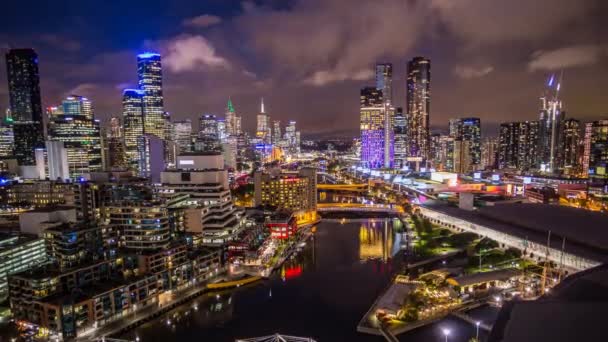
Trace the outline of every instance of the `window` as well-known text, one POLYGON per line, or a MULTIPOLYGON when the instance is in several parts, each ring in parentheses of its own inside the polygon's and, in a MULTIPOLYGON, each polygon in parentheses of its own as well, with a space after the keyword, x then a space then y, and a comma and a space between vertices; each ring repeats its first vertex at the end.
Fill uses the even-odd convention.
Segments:
POLYGON ((185 172, 181 173, 181 181, 183 182, 187 182, 191 181, 191 174, 188 172, 185 172))

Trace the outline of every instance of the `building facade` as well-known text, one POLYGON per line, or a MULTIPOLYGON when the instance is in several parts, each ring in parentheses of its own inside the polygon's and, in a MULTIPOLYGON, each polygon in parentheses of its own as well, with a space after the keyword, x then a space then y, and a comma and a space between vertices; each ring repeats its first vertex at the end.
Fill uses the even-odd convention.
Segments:
POLYGON ((423 57, 415 57, 407 64, 407 73, 406 96, 407 110, 410 120, 408 129, 410 140, 410 156, 415 157, 420 157, 424 160, 428 159, 430 139, 429 127, 430 119, 430 84, 431 78, 430 67, 430 60, 423 57))
POLYGON ((14 153, 20 165, 30 166, 35 165, 35 159, 34 152, 36 147, 43 147, 44 143, 44 135, 42 109, 39 81, 38 54, 32 49, 11 49, 6 55, 7 74, 10 109, 13 122, 13 130, 15 138, 14 153))
POLYGON ((165 118, 162 82, 162 66, 160 54, 154 53, 142 53, 137 56, 138 74, 138 82, 139 88, 143 93, 143 105, 144 127, 145 133, 157 136, 161 139, 165 139, 165 132, 164 128, 165 118))

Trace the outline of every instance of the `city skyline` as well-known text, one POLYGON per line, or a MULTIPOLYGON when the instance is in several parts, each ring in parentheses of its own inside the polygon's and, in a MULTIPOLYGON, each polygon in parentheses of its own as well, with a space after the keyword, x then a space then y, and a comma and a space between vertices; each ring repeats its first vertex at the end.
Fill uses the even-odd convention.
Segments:
MULTIPOLYGON (((608 81, 597 75, 606 70, 605 35, 599 21, 606 9, 592 0, 571 4, 560 0, 559 6, 516 4, 506 6, 499 17, 491 16, 483 2, 471 1, 467 4, 473 12, 487 11, 482 17, 496 17, 497 23, 482 33, 475 32, 486 23, 481 19, 459 28, 454 25, 464 5, 456 5, 449 11, 441 1, 434 1, 427 5, 407 5, 399 1, 384 1, 373 6, 367 3, 352 9, 346 2, 336 0, 318 4, 291 3, 280 7, 272 3, 209 2, 205 5, 171 5, 152 0, 140 13, 140 27, 96 19, 96 25, 108 30, 93 30, 84 23, 94 12, 87 4, 67 13, 56 12, 63 6, 31 9, 29 19, 19 22, 7 17, 0 26, 8 35, 0 37, 4 47, 34 47, 40 58, 41 91, 44 107, 54 105, 71 93, 89 97, 95 106, 95 111, 103 121, 121 112, 121 89, 137 87, 136 61, 134 56, 145 51, 159 51, 163 57, 164 70, 163 79, 165 107, 176 120, 190 119, 194 121, 202 113, 222 114, 229 96, 243 119, 243 127, 249 131, 253 130, 260 97, 264 97, 276 120, 287 121, 294 118, 304 130, 311 133, 346 133, 357 135, 357 104, 352 95, 358 93, 361 84, 373 82, 375 63, 392 62, 394 107, 405 107, 406 62, 419 54, 433 61, 433 105, 431 111, 431 129, 445 129, 445 122, 452 117, 479 117, 484 124, 483 134, 497 136, 499 122, 536 120, 543 81, 550 74, 563 69, 566 85, 561 95, 568 116, 588 121, 601 119, 606 112, 601 93, 608 81), (354 17, 364 10, 369 19, 401 17, 377 33, 375 29, 365 34, 346 21, 338 24, 348 35, 342 38, 344 46, 338 50, 334 40, 322 39, 314 53, 308 53, 302 48, 326 28, 328 22, 322 12, 333 13, 339 10, 354 17), (398 22, 417 15, 434 17, 438 23, 429 24, 429 31, 441 33, 430 37, 411 32, 421 25, 420 19, 411 21, 411 31, 398 22), (539 12, 548 8, 554 12, 552 18, 513 29, 513 25, 531 16, 540 17, 539 12), (38 20, 45 14, 59 19, 63 14, 70 17, 65 23, 50 28, 45 20, 38 20), (268 18, 287 26, 285 32, 274 32, 268 28, 268 18), (164 19, 158 16, 165 11, 176 15, 174 19, 164 19), (368 50, 359 46, 377 36, 368 50), (65 31, 64 26, 79 25, 80 30, 65 31), (315 27, 307 25, 308 20, 319 21, 315 27), (475 96, 479 101, 464 101, 475 96), (235 31, 243 38, 237 41, 235 31), (286 44, 290 38, 297 44, 286 44), (317 101, 301 101, 313 97, 317 101), (329 91, 332 97, 322 97, 329 91), (271 68, 281 62, 282 67, 271 68)), ((109 16, 121 11, 128 14, 135 10, 137 3, 126 8, 109 5, 94 13, 109 16)), ((8 107, 6 82, 0 82, 0 108, 8 107)), ((22 6, 10 4, 5 12, 16 14, 26 11, 22 6)), ((5 78, 5 70, 1 70, 0 77, 5 78)), ((336 36, 329 30, 329 39, 336 36)))

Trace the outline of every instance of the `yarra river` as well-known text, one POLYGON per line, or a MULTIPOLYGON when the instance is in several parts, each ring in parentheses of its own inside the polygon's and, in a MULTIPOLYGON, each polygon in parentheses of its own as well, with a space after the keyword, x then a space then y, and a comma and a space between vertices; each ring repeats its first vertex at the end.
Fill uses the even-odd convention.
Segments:
MULTIPOLYGON (((313 338, 318 341, 384 341, 381 337, 362 334, 355 331, 358 322, 378 296, 386 287, 395 272, 401 270, 404 256, 399 250, 401 242, 401 234, 393 232, 393 227, 402 224, 398 219, 377 219, 342 222, 336 221, 323 221, 317 225, 317 231, 300 253, 289 260, 267 280, 217 295, 207 294, 119 338, 135 340, 138 336, 141 342, 157 341, 233 341, 238 338, 248 338, 278 333, 313 338)), ((456 319, 446 319, 438 323, 399 336, 400 341, 442 341, 441 328, 451 329, 450 341, 466 341, 475 334, 475 328, 456 319)), ((485 307, 470 315, 494 316, 496 310, 485 307)))

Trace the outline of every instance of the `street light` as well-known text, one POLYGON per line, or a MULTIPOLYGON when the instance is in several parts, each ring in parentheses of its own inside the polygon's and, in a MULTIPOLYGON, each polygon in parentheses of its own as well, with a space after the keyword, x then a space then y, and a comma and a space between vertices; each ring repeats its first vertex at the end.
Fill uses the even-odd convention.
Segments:
POLYGON ((445 341, 447 342, 448 341, 448 337, 450 333, 450 330, 448 329, 443 329, 442 331, 445 337, 445 341))
POLYGON ((476 340, 479 341, 479 333, 480 321, 476 321, 478 322, 475 322, 476 328, 476 340))

